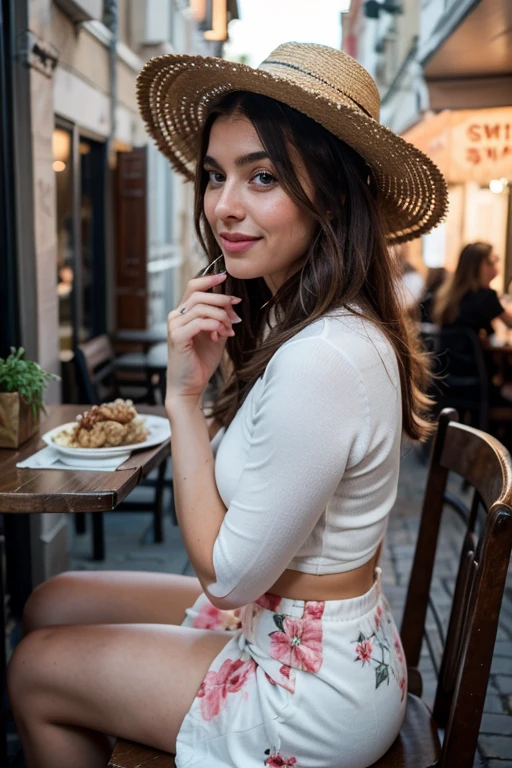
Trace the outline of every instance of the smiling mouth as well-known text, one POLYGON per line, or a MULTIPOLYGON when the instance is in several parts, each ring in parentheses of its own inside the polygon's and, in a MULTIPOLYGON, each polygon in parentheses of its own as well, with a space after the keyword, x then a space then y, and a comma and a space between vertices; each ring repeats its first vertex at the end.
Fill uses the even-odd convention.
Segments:
POLYGON ((221 234, 219 234, 220 240, 223 247, 227 252, 234 253, 244 251, 248 249, 255 244, 259 242, 263 238, 246 238, 238 236, 228 236, 221 234))

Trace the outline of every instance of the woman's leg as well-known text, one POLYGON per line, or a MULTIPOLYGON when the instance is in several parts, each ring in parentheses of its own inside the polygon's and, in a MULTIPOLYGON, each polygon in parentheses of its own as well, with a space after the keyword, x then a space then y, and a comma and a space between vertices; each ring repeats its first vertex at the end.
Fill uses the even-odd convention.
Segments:
POLYGON ((162 624, 180 624, 185 615, 185 609, 193 604, 202 591, 199 580, 194 577, 170 574, 122 571, 89 572, 79 571, 60 574, 37 587, 28 599, 25 609, 23 625, 25 634, 42 627, 66 624, 123 624, 127 623, 162 624))
POLYGON ((131 625, 58 626, 35 630, 22 640, 12 656, 8 671, 9 696, 28 768, 104 768, 111 753, 105 733, 132 740, 166 751, 174 752, 180 726, 193 701, 211 663, 231 638, 230 633, 173 626, 131 625))

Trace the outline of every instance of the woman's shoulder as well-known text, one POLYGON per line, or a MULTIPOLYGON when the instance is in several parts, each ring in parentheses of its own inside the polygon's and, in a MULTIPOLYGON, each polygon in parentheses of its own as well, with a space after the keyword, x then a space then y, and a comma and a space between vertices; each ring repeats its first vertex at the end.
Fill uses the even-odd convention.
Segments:
POLYGON ((497 292, 493 289, 489 287, 479 287, 475 290, 469 290, 463 297, 462 301, 469 302, 479 303, 486 300, 490 298, 497 298, 498 296, 497 292))
POLYGON ((321 364, 330 367, 341 367, 349 365, 357 370, 368 371, 371 365, 378 364, 388 368, 387 361, 393 366, 397 361, 391 344, 381 329, 372 321, 349 309, 340 309, 332 311, 311 323, 292 337, 279 348, 272 359, 273 368, 286 366, 289 371, 321 364))
POLYGON ((476 310, 491 311, 495 315, 503 310, 500 300, 496 291, 489 287, 480 287, 475 291, 471 291, 466 294, 461 301, 461 310, 465 312, 476 310))

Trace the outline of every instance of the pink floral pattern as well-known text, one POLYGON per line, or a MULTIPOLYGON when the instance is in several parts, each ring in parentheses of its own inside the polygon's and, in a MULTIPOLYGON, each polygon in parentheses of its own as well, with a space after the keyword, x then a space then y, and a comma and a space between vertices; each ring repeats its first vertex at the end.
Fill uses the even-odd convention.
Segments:
POLYGON ((252 659, 244 661, 240 659, 233 660, 226 659, 218 671, 209 670, 206 675, 196 696, 201 699, 201 713, 204 720, 209 721, 218 715, 225 705, 228 694, 239 692, 256 670, 256 662, 252 659))
POLYGON ((404 661, 403 652, 401 641, 398 634, 395 630, 393 634, 394 647, 395 653, 399 662, 401 663, 404 661))
MULTIPOLYGON (((298 768, 298 763, 296 757, 290 757, 286 758, 279 754, 274 756, 270 756, 264 761, 264 766, 271 768, 282 768, 288 766, 292 767, 295 766, 298 768)), ((270 755, 270 750, 266 750, 265 753, 266 755, 270 755)))
POLYGON ((373 645, 371 640, 364 640, 358 644, 355 649, 356 655, 362 662, 363 667, 365 663, 369 663, 371 660, 373 649, 373 645))
POLYGON ((369 633, 360 630, 356 642, 354 662, 361 661, 361 667, 370 666, 375 669, 375 689, 384 683, 390 685, 390 679, 394 679, 400 688, 402 702, 405 696, 407 688, 407 670, 401 642, 399 635, 395 628, 387 602, 384 601, 385 610, 378 604, 370 624, 371 628, 369 633))
POLYGON ((277 612, 282 599, 280 596, 272 594, 268 592, 256 599, 254 602, 258 605, 273 612, 277 612))
POLYGON ((201 609, 196 617, 194 618, 192 626, 199 629, 221 630, 234 631, 240 628, 242 624, 237 611, 231 610, 223 610, 216 608, 212 603, 207 603, 201 609))
POLYGON ((322 664, 323 659, 322 652, 322 627, 321 618, 323 614, 324 602, 308 601, 302 618, 300 619, 278 614, 274 614, 274 619, 279 631, 270 633, 271 642, 269 654, 272 658, 279 661, 285 666, 309 672, 318 672, 322 664))

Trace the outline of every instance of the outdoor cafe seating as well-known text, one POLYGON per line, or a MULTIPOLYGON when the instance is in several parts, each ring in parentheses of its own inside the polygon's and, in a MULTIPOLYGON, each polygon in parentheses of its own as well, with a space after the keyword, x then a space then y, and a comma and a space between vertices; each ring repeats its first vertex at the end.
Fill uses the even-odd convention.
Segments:
MULTIPOLYGON (((87 402, 94 405, 123 396, 126 387, 131 386, 130 395, 135 403, 144 402, 151 405, 155 403, 155 395, 150 372, 145 365, 145 353, 129 353, 117 359, 108 336, 103 335, 77 346, 75 353, 75 363, 77 380, 81 402, 87 402), (124 379, 119 376, 120 370, 125 374, 124 379)), ((143 502, 128 500, 119 505, 118 509, 124 511, 147 511, 153 514, 153 536, 155 542, 163 542, 164 492, 166 484, 171 488, 171 514, 174 524, 177 524, 172 495, 172 480, 166 481, 166 470, 168 463, 167 457, 158 466, 155 477, 146 478, 143 485, 153 487, 153 496, 143 502)), ((104 513, 91 514, 93 538, 93 559, 103 561, 105 554, 104 513)), ((85 514, 75 515, 75 526, 77 533, 83 533, 85 529, 85 514)))
MULTIPOLYGON (((512 461, 509 453, 495 438, 470 426, 459 423, 457 414, 452 408, 441 412, 437 436, 434 442, 413 565, 408 587, 401 629, 401 636, 408 666, 408 685, 406 717, 400 734, 390 749, 372 768, 472 768, 490 672, 501 604, 512 547, 512 461), (462 521, 464 530, 448 628, 445 633, 430 593, 441 521, 445 514, 456 514, 462 521), (422 699, 422 678, 418 668, 422 650, 425 646, 427 611, 434 613, 442 647, 441 655, 433 659, 437 677, 437 688, 432 713, 422 699), (463 479, 473 492, 469 508, 446 492, 447 479, 450 472, 463 479)), ((173 756, 128 741, 118 740, 109 764, 110 768, 131 768, 153 765, 171 768, 175 765, 173 756)))
POLYGON ((504 431, 499 429, 512 421, 512 402, 495 404, 491 395, 489 365, 482 342, 474 331, 465 327, 440 327, 430 323, 422 323, 420 327, 420 337, 426 350, 431 356, 432 377, 430 384, 430 393, 435 403, 438 414, 445 407, 455 408, 466 423, 502 438, 504 431))

